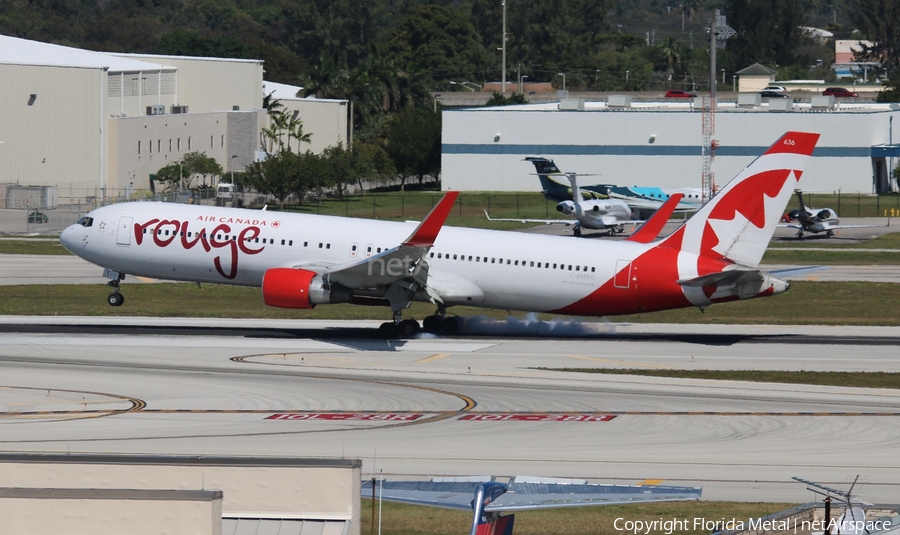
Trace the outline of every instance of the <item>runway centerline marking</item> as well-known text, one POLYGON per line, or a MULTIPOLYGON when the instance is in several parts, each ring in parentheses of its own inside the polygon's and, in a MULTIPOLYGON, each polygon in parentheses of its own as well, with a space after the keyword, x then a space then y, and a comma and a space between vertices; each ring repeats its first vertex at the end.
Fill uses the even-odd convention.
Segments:
POLYGON ((616 364, 657 369, 678 369, 670 366, 650 364, 611 359, 573 355, 568 355, 567 358, 597 362, 616 364))
POLYGON ((448 357, 452 355, 452 353, 439 353, 428 357, 421 359, 415 361, 415 363, 427 363, 432 362, 448 357))

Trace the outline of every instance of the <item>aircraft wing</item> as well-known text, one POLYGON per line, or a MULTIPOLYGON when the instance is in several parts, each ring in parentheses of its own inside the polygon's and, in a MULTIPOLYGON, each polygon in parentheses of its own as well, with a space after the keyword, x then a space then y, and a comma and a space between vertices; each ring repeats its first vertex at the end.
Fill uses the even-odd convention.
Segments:
POLYGON ((574 219, 536 219, 514 218, 494 218, 490 217, 488 211, 484 210, 487 219, 491 221, 503 221, 510 222, 529 223, 552 224, 562 224, 568 226, 578 224, 578 221, 574 219))
POLYGON ((423 220, 409 237, 401 244, 376 255, 353 262, 329 266, 300 266, 315 271, 320 268, 330 281, 339 283, 350 288, 370 288, 383 287, 403 279, 412 279, 424 287, 424 277, 428 271, 418 269, 425 255, 434 243, 459 193, 454 191, 446 194, 423 220))
POLYGON ((575 482, 571 483, 557 482, 520 482, 518 477, 510 483, 508 492, 498 497, 490 504, 485 507, 485 511, 517 511, 569 507, 669 501, 699 500, 703 489, 692 487, 605 485, 575 482))
POLYGON ((836 224, 834 225, 827 223, 824 224, 825 230, 833 230, 855 228, 881 228, 890 226, 890 220, 889 218, 887 224, 883 225, 844 225, 836 224))
MULTIPOLYGON (((646 485, 642 486, 589 484, 583 481, 516 477, 507 483, 498 483, 507 489, 503 494, 493 499, 483 510, 490 512, 510 512, 554 508, 652 502, 669 501, 699 500, 703 489, 696 487, 681 487, 646 485)), ((478 486, 486 484, 499 484, 489 478, 474 478, 464 481, 384 481, 377 484, 374 499, 382 498, 386 500, 447 508, 472 510, 474 497, 478 486)), ((362 497, 372 498, 372 486, 363 481, 362 497)))
MULTIPOLYGON (((443 481, 438 479, 427 481, 377 481, 375 492, 375 499, 381 498, 390 501, 454 509, 472 510, 472 503, 477 485, 492 482, 490 477, 472 478, 466 481, 443 481)), ((362 498, 372 498, 372 490, 371 481, 362 481, 362 498)))
POLYGON ((654 210, 658 209, 662 206, 662 202, 653 201, 641 199, 634 197, 611 192, 609 195, 610 198, 621 200, 627 204, 628 206, 633 208, 650 209, 654 210))
POLYGON ((625 240, 640 243, 649 243, 656 239, 660 232, 662 230, 678 204, 684 196, 684 194, 678 193, 673 195, 633 234, 625 240))

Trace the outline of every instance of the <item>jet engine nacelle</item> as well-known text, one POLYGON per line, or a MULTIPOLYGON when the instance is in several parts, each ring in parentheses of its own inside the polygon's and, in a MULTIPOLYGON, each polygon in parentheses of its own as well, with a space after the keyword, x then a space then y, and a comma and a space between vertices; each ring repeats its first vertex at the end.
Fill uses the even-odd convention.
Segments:
POLYGON ((816 214, 817 219, 824 220, 834 219, 836 217, 831 209, 823 209, 816 214))
POLYGON ((325 304, 343 302, 349 302, 352 297, 352 293, 350 289, 337 284, 327 284, 319 274, 308 270, 287 268, 273 268, 265 272, 262 283, 262 291, 265 304, 269 306, 296 309, 312 309, 318 304, 325 304))
POLYGON ((560 213, 567 215, 572 215, 575 211, 575 207, 574 202, 566 200, 561 202, 556 206, 556 210, 560 213))

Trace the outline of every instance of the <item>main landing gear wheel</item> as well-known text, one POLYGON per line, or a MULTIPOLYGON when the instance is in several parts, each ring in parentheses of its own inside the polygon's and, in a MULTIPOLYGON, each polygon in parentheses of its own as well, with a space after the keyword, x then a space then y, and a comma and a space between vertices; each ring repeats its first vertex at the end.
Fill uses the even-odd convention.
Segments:
POLYGON ((391 322, 387 322, 380 325, 378 330, 381 337, 385 339, 391 339, 396 338, 399 333, 399 328, 398 324, 391 322))
POLYGON ((459 318, 455 316, 451 317, 448 317, 443 320, 442 327, 444 333, 450 335, 458 334, 461 329, 461 322, 459 318))
POLYGON ((400 337, 405 338, 412 337, 419 333, 420 329, 419 323, 413 319, 407 319, 400 322, 398 326, 399 334, 400 337))
POLYGON ((582 231, 581 227, 577 226, 573 228, 573 233, 575 237, 581 237, 582 233, 582 231))
POLYGON ((433 314, 435 315, 428 316, 423 319, 422 326, 424 331, 429 333, 436 334, 442 330, 443 324, 444 319, 438 314, 433 314))
POLYGON ((109 305, 115 307, 121 306, 124 302, 124 296, 118 292, 114 292, 109 294, 107 300, 109 305))

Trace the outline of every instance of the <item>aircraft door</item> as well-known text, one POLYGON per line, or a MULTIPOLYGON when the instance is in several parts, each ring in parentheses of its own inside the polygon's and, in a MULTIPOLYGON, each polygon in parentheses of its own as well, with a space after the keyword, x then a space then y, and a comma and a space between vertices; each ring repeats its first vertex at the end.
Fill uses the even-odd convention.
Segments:
POLYGON ((130 245, 133 221, 133 217, 123 216, 119 218, 116 241, 117 245, 122 245, 126 246, 130 245))
POLYGON ((616 272, 614 278, 614 288, 627 289, 631 286, 630 285, 632 273, 632 266, 631 261, 619 259, 616 264, 616 272))

